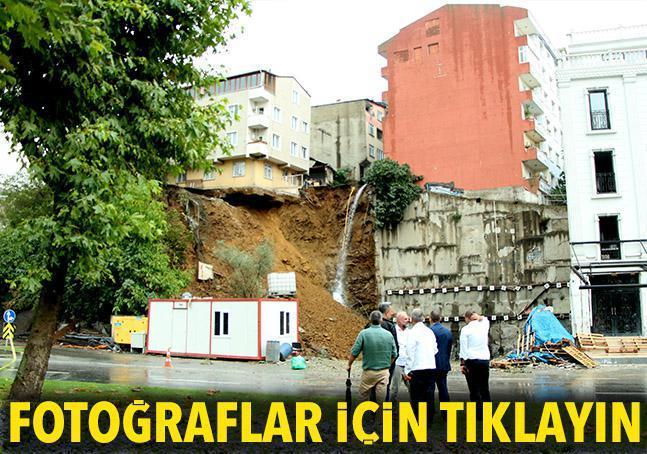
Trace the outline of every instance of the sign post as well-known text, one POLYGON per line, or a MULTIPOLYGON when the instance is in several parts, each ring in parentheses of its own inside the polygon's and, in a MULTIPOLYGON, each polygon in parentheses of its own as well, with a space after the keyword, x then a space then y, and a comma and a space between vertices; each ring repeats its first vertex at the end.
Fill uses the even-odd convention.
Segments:
POLYGON ((13 323, 16 319, 16 313, 11 309, 7 309, 3 315, 3 319, 5 323, 3 327, 2 334, 3 339, 10 344, 12 353, 12 360, 8 363, 0 367, 0 370, 7 368, 11 365, 16 361, 16 354, 13 342, 14 335, 15 331, 15 327, 13 323))

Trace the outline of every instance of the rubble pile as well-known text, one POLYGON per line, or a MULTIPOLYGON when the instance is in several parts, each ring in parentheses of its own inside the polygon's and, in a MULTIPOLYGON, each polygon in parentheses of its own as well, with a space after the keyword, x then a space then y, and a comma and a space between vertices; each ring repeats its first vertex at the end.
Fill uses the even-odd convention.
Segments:
POLYGON ((520 367, 542 363, 551 365, 564 366, 575 362, 589 368, 596 367, 596 363, 585 353, 575 346, 575 339, 562 325, 552 312, 542 304, 533 309, 523 327, 519 333, 515 350, 509 353, 505 359, 492 361, 491 367, 507 369, 513 367, 520 367))

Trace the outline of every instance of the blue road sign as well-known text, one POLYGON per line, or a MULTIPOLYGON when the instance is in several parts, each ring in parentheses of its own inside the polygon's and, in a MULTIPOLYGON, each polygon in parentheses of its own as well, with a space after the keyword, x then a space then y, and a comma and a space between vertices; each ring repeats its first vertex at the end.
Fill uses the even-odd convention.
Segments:
POLYGON ((16 316, 15 312, 11 309, 7 309, 4 313, 3 316, 3 320, 7 323, 12 323, 15 321, 16 317, 16 316))

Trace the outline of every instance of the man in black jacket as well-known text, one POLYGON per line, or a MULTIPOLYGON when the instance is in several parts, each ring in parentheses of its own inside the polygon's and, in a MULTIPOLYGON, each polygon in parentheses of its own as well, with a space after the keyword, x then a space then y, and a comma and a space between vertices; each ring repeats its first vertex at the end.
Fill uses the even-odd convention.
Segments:
MULTIPOLYGON (((390 332, 395 340, 396 347, 396 351, 399 352, 399 346, 397 337, 396 324, 391 320, 395 317, 395 312, 392 307, 390 302, 383 302, 378 305, 378 310, 382 313, 383 319, 381 324, 382 328, 390 332)), ((387 389, 387 394, 386 401, 390 401, 390 388, 391 382, 395 368, 395 362, 393 362, 389 370, 389 381, 387 389)), ((365 326, 365 329, 369 327, 370 323, 365 326)))

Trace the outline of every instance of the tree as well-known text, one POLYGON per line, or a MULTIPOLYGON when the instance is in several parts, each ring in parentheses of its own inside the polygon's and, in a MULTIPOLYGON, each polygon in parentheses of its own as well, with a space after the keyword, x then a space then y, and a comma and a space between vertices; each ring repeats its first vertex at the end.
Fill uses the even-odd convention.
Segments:
POLYGON ((272 244, 265 240, 251 253, 226 245, 221 240, 215 252, 217 256, 228 264, 232 269, 232 273, 229 278, 229 286, 233 296, 244 298, 256 298, 262 296, 263 281, 266 276, 272 269, 274 262, 274 249, 272 244))
POLYGON ((158 179, 186 168, 208 168, 207 156, 220 144, 218 133, 229 120, 222 102, 198 107, 187 88, 205 88, 217 80, 195 66, 194 60, 209 50, 225 43, 229 23, 241 13, 249 11, 245 0, 161 0, 154 3, 140 0, 70 0, 66 2, 0 0, 5 8, 0 15, 1 30, 0 117, 20 157, 28 164, 30 179, 52 193, 50 212, 21 226, 20 235, 49 248, 41 269, 26 269, 21 284, 38 282, 39 296, 31 333, 10 393, 10 399, 33 400, 40 396, 58 317, 64 307, 66 284, 71 274, 99 278, 106 272, 110 249, 130 237, 153 238, 159 233, 159 225, 143 211, 126 209, 134 199, 133 193, 152 197, 159 189, 158 179))
POLYGON ((414 176, 407 164, 401 165, 395 161, 387 159, 373 162, 365 174, 365 182, 373 186, 375 195, 374 208, 377 227, 382 227, 386 225, 400 222, 407 207, 419 196, 421 189, 416 183, 421 178, 414 176))
MULTIPOLYGON (((153 236, 141 237, 135 232, 106 250, 106 265, 101 274, 97 276, 68 273, 65 286, 64 310, 65 316, 86 321, 104 321, 113 311, 129 314, 141 314, 145 310, 148 298, 176 296, 188 282, 188 275, 179 268, 184 264, 183 254, 189 243, 186 227, 176 221, 177 211, 165 209, 165 205, 140 187, 135 187, 120 208, 138 216, 145 216, 159 227, 153 236)), ((52 196, 45 188, 20 178, 12 178, 0 183, 0 289, 0 301, 11 300, 12 308, 21 310, 33 308, 40 289, 40 278, 26 275, 25 270, 42 270, 48 254, 46 244, 31 242, 29 237, 21 237, 26 224, 50 215, 52 196)))
POLYGON ((566 179, 565 174, 566 173, 562 172, 558 181, 557 185, 550 189, 549 199, 552 203, 560 205, 567 205, 566 179))

